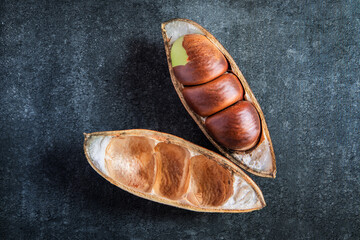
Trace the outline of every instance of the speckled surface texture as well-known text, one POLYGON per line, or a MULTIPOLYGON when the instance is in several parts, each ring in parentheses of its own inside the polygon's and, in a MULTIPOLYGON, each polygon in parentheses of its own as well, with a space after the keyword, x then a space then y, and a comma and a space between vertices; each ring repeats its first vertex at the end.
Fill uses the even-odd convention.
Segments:
POLYGON ((360 148, 359 144, 360 56, 360 1, 160 1, 53 1, 0 1, 0 77, 0 121, 1 133, 0 162, 0 239, 314 239, 360 239, 360 148), (160 28, 160 23, 175 17, 189 18, 201 24, 217 38, 235 59, 256 96, 266 117, 277 159, 278 174, 275 180, 262 178, 249 174, 262 190, 268 206, 260 211, 244 214, 219 214, 197 213, 166 206, 138 198, 110 184, 95 172, 86 161, 83 151, 83 132, 143 128, 171 133, 210 149, 214 149, 182 106, 171 83, 160 28))

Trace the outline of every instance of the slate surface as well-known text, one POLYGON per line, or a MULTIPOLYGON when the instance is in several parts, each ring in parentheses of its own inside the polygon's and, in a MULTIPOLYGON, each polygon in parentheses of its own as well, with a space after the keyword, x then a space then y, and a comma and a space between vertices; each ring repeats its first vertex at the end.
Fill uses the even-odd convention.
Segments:
POLYGON ((360 84, 359 75, 360 1, 165 1, 40 1, 1 1, 0 70, 1 75, 0 90, 1 163, 0 172, 0 235, 3 239, 246 239, 360 239, 360 188, 359 115, 360 84), (265 114, 276 153, 278 172, 276 180, 258 178, 249 174, 262 189, 268 206, 262 210, 246 214, 214 214, 190 212, 141 199, 125 192, 108 183, 89 166, 83 153, 83 132, 140 128, 152 129, 177 135, 195 143, 214 150, 180 103, 170 81, 159 23, 176 17, 189 18, 199 23, 211 32, 231 54, 247 79, 265 114))

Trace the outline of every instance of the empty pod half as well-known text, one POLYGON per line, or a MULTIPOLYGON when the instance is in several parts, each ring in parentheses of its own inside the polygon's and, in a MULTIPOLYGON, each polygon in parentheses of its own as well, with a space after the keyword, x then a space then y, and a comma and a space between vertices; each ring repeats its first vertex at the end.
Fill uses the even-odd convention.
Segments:
POLYGON ((263 208, 265 203, 262 193, 256 184, 242 171, 231 162, 217 154, 178 137, 169 134, 148 130, 137 129, 117 131, 100 132, 85 134, 84 149, 89 163, 100 175, 113 184, 137 196, 165 204, 194 211, 211 212, 247 212, 263 208))

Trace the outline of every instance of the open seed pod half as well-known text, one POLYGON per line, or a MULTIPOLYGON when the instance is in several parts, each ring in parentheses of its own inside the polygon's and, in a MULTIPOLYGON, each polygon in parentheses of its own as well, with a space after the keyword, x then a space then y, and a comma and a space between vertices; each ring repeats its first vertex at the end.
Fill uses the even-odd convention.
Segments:
POLYGON ((169 134, 148 130, 136 129, 118 131, 100 132, 85 134, 84 151, 90 165, 102 176, 107 180, 120 188, 140 197, 169 205, 194 211, 209 212, 247 212, 263 208, 265 203, 262 193, 257 185, 241 170, 225 158, 217 154, 178 137, 169 134))
POLYGON ((258 176, 276 178, 276 167, 275 156, 266 122, 262 111, 247 82, 233 59, 221 44, 206 30, 198 24, 188 19, 174 19, 162 24, 162 31, 170 74, 174 86, 185 108, 209 140, 229 159, 238 166, 258 176))

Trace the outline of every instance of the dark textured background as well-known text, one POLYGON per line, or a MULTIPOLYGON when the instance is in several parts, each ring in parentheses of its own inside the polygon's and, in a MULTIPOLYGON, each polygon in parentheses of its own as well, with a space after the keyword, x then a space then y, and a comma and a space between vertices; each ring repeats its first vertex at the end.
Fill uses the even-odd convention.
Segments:
POLYGON ((360 60, 360 1, 352 1, 186 1, 79 1, 75 3, 68 1, 1 1, 0 110, 1 143, 0 190, 0 239, 98 239, 102 238, 135 239, 241 239, 360 239, 360 178, 359 138, 360 60), (265 114, 277 157, 278 176, 275 180, 261 178, 250 175, 263 191, 268 206, 262 210, 245 214, 215 214, 190 212, 141 199, 121 190, 110 184, 96 173, 88 164, 83 153, 83 132, 143 128, 171 133, 208 148, 213 149, 181 104, 170 81, 160 28, 160 23, 175 17, 189 18, 199 23, 211 32, 233 56, 253 90, 265 114))

